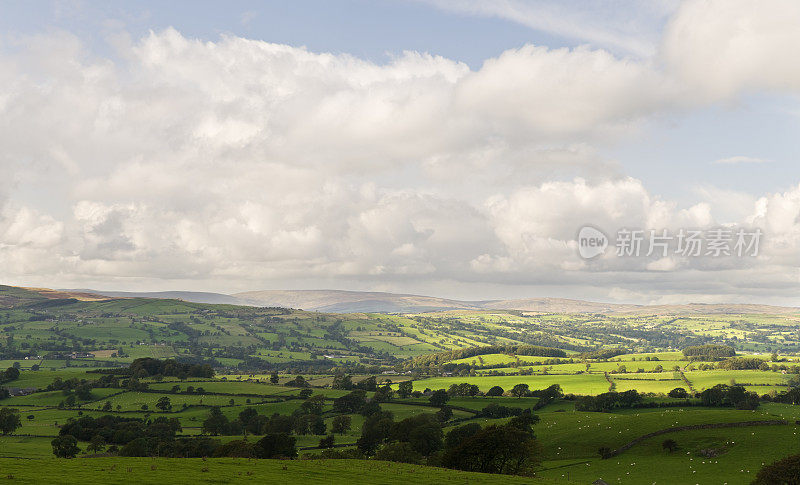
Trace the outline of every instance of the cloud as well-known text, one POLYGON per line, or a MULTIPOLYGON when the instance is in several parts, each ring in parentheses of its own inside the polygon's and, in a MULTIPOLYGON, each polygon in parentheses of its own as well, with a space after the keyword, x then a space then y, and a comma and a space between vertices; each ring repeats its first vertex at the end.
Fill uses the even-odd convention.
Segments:
POLYGON ((766 163, 770 162, 770 160, 759 158, 744 156, 734 156, 720 159, 713 162, 715 164, 757 164, 766 163))
MULTIPOLYGON (((651 193, 642 180, 626 176, 599 150, 635 134, 651 117, 718 99, 720 92, 697 101, 691 76, 677 75, 655 61, 620 58, 598 48, 553 49, 530 45, 507 51, 475 71, 451 59, 408 51, 383 64, 227 35, 213 42, 188 38, 171 28, 129 43, 119 42, 114 57, 98 56, 69 33, 47 34, 0 51, 0 79, 6 87, 0 97, 0 165, 5 177, 0 186, 6 200, 0 218, 0 278, 43 286, 218 289, 305 286, 355 286, 406 289, 480 286, 546 288, 610 297, 635 293, 649 299, 667 293, 759 296, 772 287, 777 298, 796 294, 800 247, 800 187, 751 199, 736 196, 736 211, 720 216, 713 190, 687 206, 651 193), (654 228, 707 227, 730 222, 762 227, 768 239, 758 260, 619 259, 609 255, 586 263, 577 256, 574 238, 580 226, 590 223, 609 231, 624 227, 654 228)), ((674 24, 704 30, 703 24, 676 20, 674 24)))
POLYGON ((800 21, 800 3, 792 0, 771 0, 767 2, 755 2, 748 0, 689 0, 682 3, 665 30, 660 54, 673 76, 696 89, 696 95, 712 100, 719 100, 746 92, 754 92, 762 90, 797 92, 800 88, 800 30, 796 27, 800 21))

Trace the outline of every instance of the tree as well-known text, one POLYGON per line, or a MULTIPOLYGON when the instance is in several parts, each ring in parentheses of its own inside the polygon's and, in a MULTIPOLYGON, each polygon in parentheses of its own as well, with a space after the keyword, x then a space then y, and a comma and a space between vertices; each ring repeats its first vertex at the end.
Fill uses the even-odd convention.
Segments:
POLYGON ((9 367, 3 374, 3 380, 7 382, 15 380, 19 378, 20 374, 20 372, 18 368, 13 367, 9 367))
POLYGON ((299 397, 302 399, 307 399, 313 394, 313 390, 309 389, 302 389, 299 393, 299 397))
POLYGON ((294 378, 296 379, 291 380, 284 384, 285 386, 294 387, 298 387, 302 388, 306 387, 310 387, 310 386, 303 376, 299 375, 294 378))
POLYGON ((51 441, 54 455, 59 458, 74 458, 80 451, 77 445, 77 440, 74 436, 68 435, 61 435, 51 441))
POLYGON ((167 396, 164 396, 160 397, 156 404, 157 408, 163 411, 167 411, 172 409, 172 405, 169 397, 167 396))
POLYGON ((335 442, 335 438, 333 434, 329 435, 324 438, 320 439, 319 444, 319 448, 325 449, 333 447, 335 442))
POLYGON ((293 458, 297 456, 296 442, 296 438, 292 437, 285 433, 268 434, 256 443, 258 447, 262 458, 271 458, 282 457, 293 458))
POLYGON ((410 443, 406 442, 394 442, 384 446, 376 453, 375 458, 379 460, 405 463, 418 464, 422 462, 422 455, 413 449, 410 443))
POLYGON ((5 407, 0 409, 0 434, 5 435, 11 434, 22 425, 18 409, 6 408, 5 407))
POLYGON ((279 376, 277 372, 273 372, 270 377, 270 382, 273 384, 277 384, 279 381, 279 376))
POLYGON ((321 416, 315 416, 311 423, 310 429, 312 434, 318 435, 322 435, 327 433, 327 426, 321 416))
POLYGON ((318 395, 310 397, 303 402, 300 407, 305 413, 310 414, 317 415, 321 415, 323 411, 325 403, 325 399, 323 395, 319 394, 318 395))
POLYGON ((486 394, 486 396, 494 397, 497 396, 502 396, 504 392, 503 388, 499 386, 494 386, 488 390, 486 394))
POLYGON ((350 375, 341 374, 337 374, 334 378, 331 388, 335 389, 350 390, 353 388, 353 384, 352 379, 350 375))
POLYGON ((674 452, 678 447, 677 443, 672 439, 667 439, 662 442, 662 448, 670 453, 674 452))
POLYGON ((389 384, 387 384, 377 389, 374 395, 373 399, 377 402, 385 402, 390 400, 393 398, 394 392, 389 384))
POLYGON ((408 436, 408 442, 414 450, 424 456, 428 456, 442 448, 443 442, 443 434, 441 428, 438 424, 424 424, 426 425, 418 426, 411 430, 408 436))
POLYGON ((443 465, 450 468, 487 473, 519 474, 537 463, 540 452, 539 446, 535 439, 528 433, 514 426, 505 426, 491 425, 476 433, 463 441, 457 446, 446 451, 442 458, 443 465))
POLYGON ((356 389, 362 389, 366 391, 377 391, 377 380, 375 376, 370 376, 355 384, 356 389))
POLYGON ((334 433, 343 434, 351 428, 351 417, 348 415, 338 415, 333 418, 331 426, 331 431, 334 433))
POLYGON ((87 401, 92 399, 91 389, 91 385, 81 385, 75 388, 75 392, 78 399, 83 401, 87 401))
POLYGON ((673 390, 669 391, 668 396, 674 398, 686 398, 688 397, 688 393, 685 388, 680 387, 672 389, 673 390))
POLYGON ((259 415, 256 409, 251 407, 247 407, 239 413, 238 418, 242 425, 247 425, 254 419, 259 415))
POLYGON ((366 455, 370 455, 374 454, 378 447, 388 439, 395 424, 391 417, 391 413, 378 412, 368 417, 362 426, 362 432, 361 436, 357 441, 357 445, 360 451, 366 455))
POLYGON ((108 412, 112 411, 112 405, 110 401, 106 401, 103 406, 101 411, 108 412))
POLYGON ((142 457, 149 456, 148 439, 141 437, 143 438, 137 438, 129 442, 123 446, 119 453, 121 456, 130 457, 142 457))
POLYGON ((213 407, 210 411, 208 418, 203 422, 202 429, 203 432, 215 435, 221 434, 226 432, 229 424, 229 420, 221 411, 219 407, 213 407))
POLYGON ((432 405, 441 407, 445 405, 449 399, 448 393, 444 389, 440 389, 433 392, 430 397, 429 401, 432 405))
POLYGON ((435 415, 439 422, 444 423, 450 420, 453 416, 453 412, 451 407, 446 405, 441 407, 439 411, 435 415))
POLYGON ((92 437, 92 439, 87 447, 87 451, 91 453, 101 453, 105 448, 105 441, 101 435, 97 434, 92 437))
POLYGON ((366 391, 357 389, 345 395, 335 399, 333 405, 334 412, 342 413, 355 413, 361 410, 366 402, 366 391))
POLYGON ((514 397, 520 398, 527 395, 529 392, 529 388, 528 384, 521 383, 516 385, 512 388, 511 393, 514 397))
POLYGON ((227 457, 250 458, 258 458, 258 451, 256 445, 243 440, 235 440, 214 448, 213 457, 227 457))
POLYGON ((398 384, 398 393, 401 398, 407 398, 412 395, 413 389, 413 382, 409 380, 410 381, 404 381, 398 384))
POLYGON ((463 442, 476 434, 482 430, 480 424, 476 423, 470 423, 452 429, 445 437, 445 444, 446 448, 454 448, 458 446, 463 442))
POLYGON ((800 455, 792 455, 765 466, 758 472, 752 485, 775 485, 773 484, 797 485, 800 481, 800 455))

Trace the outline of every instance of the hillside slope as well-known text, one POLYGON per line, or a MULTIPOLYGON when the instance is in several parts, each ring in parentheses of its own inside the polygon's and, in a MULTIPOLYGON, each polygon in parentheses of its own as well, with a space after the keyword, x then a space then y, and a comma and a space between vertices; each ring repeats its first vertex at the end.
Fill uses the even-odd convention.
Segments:
POLYGON ((354 312, 411 313, 457 309, 480 309, 480 303, 452 300, 442 298, 414 295, 386 293, 382 292, 368 292, 333 290, 266 290, 239 293, 232 295, 246 304, 262 306, 275 306, 317 311, 350 313, 354 312))

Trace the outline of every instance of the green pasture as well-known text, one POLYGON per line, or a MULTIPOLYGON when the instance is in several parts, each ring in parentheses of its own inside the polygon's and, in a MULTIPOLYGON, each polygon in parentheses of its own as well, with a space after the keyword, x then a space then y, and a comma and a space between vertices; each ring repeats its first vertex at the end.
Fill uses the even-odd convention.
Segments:
POLYGON ((575 375, 543 375, 521 376, 492 376, 470 377, 437 377, 413 381, 413 389, 422 391, 428 388, 432 390, 446 389, 453 384, 468 383, 476 385, 484 392, 494 386, 499 386, 508 392, 514 385, 522 383, 527 384, 531 390, 543 389, 555 384, 559 384, 565 393, 582 394, 597 394, 608 391, 609 384, 601 374, 579 374, 575 375))
POLYGON ((473 484, 512 484, 553 483, 547 480, 463 472, 438 468, 387 462, 356 460, 296 460, 292 461, 270 460, 218 459, 101 458, 62 460, 51 458, 37 458, 32 460, 0 459, 0 475, 12 483, 29 484, 54 483, 84 485, 88 484, 133 483, 161 485, 165 483, 185 484, 212 483, 302 483, 349 484, 358 483, 406 485, 410 483, 473 484))

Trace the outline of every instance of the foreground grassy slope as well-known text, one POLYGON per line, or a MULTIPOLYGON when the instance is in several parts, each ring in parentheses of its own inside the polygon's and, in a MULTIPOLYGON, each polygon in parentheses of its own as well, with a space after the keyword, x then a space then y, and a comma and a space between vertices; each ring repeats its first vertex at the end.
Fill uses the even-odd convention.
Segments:
POLYGON ((20 460, 16 459, 0 459, 0 481, 17 484, 33 484, 50 483, 87 485, 94 484, 121 483, 155 484, 256 483, 302 483, 351 484, 357 483, 384 484, 432 483, 445 484, 521 484, 556 483, 550 480, 472 473, 415 465, 386 462, 359 460, 297 460, 293 461, 271 460, 219 459, 94 458, 90 459, 79 458, 71 460, 45 459, 20 460))
POLYGON ((800 442, 797 438, 798 426, 770 426, 752 428, 686 431, 652 438, 615 458, 604 460, 597 458, 557 460, 544 462, 545 470, 539 471, 536 476, 554 480, 568 480, 575 483, 591 483, 600 477, 609 483, 637 485, 654 483, 659 484, 749 484, 761 467, 788 455, 800 452, 800 442), (672 454, 662 450, 661 442, 670 437, 678 443, 679 449, 672 454), (721 455, 711 458, 700 456, 697 451, 709 448, 724 450, 721 455))

